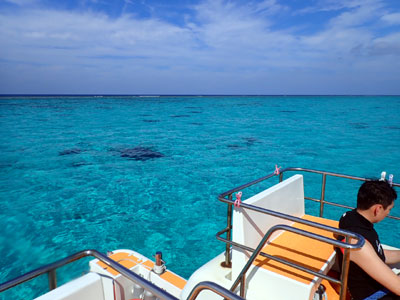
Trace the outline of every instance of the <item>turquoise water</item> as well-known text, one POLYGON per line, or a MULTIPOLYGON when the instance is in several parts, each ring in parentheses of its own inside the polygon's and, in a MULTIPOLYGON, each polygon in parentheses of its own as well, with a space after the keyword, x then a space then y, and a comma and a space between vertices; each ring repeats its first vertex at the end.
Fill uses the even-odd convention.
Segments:
MULTIPOLYGON (((160 249, 169 268, 186 278, 198 267, 224 250, 224 244, 215 240, 215 233, 225 227, 226 206, 217 201, 217 194, 272 172, 276 163, 283 167, 296 166, 326 170, 367 177, 378 177, 382 170, 395 174, 395 181, 400 182, 400 97, 271 97, 70 97, 0 98, 0 283, 47 263, 86 248, 92 248, 104 251, 128 247, 150 257, 160 249)), ((358 184, 344 186, 336 180, 327 181, 327 199, 353 205, 358 184)), ((36 296, 34 289, 47 287, 46 277, 24 285, 17 290, 0 294, 1 299, 36 296)), ((400 247, 400 225, 393 222, 386 222, 378 227, 384 242, 400 247)), ((312 186, 305 190, 308 195, 318 197, 321 178, 310 176, 305 179, 312 186)), ((60 280, 81 274, 86 262, 59 273, 60 280)), ((326 209, 327 216, 338 219, 343 211, 339 209, 326 209)), ((400 205, 394 208, 392 214, 400 216, 400 205)), ((314 204, 307 204, 309 210, 318 211, 314 204)), ((245 190, 244 198, 250 194, 245 190)))

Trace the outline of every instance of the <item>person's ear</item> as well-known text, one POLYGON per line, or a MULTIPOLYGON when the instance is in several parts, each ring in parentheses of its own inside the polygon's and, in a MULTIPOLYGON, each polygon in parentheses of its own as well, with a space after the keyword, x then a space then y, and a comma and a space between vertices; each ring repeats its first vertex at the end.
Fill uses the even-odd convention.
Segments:
POLYGON ((375 217, 384 209, 382 205, 380 204, 376 204, 375 206, 374 204, 374 208, 373 212, 375 217))

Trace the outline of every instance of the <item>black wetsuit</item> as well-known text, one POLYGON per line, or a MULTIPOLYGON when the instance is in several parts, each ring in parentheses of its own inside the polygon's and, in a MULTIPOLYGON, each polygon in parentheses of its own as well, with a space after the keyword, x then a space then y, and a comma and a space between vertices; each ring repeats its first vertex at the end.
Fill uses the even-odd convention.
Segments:
MULTIPOLYGON (((348 230, 360 234, 370 243, 381 260, 385 262, 385 257, 384 252, 380 243, 378 235, 374 228, 372 223, 362 216, 355 210, 347 212, 341 217, 339 223, 339 228, 348 230)), ((373 279, 356 264, 354 262, 350 262, 349 272, 348 287, 352 296, 356 300, 364 299, 378 291, 386 289, 382 285, 373 279)), ((394 298, 382 298, 385 299, 400 299, 400 297, 394 295, 394 298)))

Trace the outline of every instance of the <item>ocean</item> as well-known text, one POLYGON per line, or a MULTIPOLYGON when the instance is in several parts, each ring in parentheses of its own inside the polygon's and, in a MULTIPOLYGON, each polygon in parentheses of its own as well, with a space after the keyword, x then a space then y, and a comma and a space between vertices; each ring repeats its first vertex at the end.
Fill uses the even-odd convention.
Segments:
MULTIPOLYGON (((84 249, 96 249, 102 252, 122 248, 133 249, 149 257, 162 250, 168 268, 186 278, 197 268, 224 250, 225 245, 215 239, 215 234, 226 226, 226 205, 217 201, 217 195, 227 190, 273 172, 276 164, 283 167, 301 167, 342 173, 364 177, 379 177, 382 170, 394 174, 394 182, 400 182, 400 96, 172 96, 150 97, 128 96, 10 97, 2 96, 0 103, 0 282, 4 282, 40 266, 84 249)), ((354 206, 357 189, 360 183, 350 184, 327 179, 326 200, 354 206)), ((47 288, 47 277, 43 276, 12 290, 0 294, 0 299, 33 298, 47 288)), ((400 247, 400 225, 386 219, 378 228, 382 242, 400 247)), ((88 268, 86 260, 60 270, 57 275, 60 283, 79 275, 88 268)), ((321 180, 318 176, 305 177, 307 196, 319 197, 321 180)), ((334 208, 325 208, 326 217, 338 219, 345 210, 334 208)), ((316 204, 307 203, 307 211, 318 212, 316 204)), ((391 211, 393 215, 400 216, 400 204, 391 211)), ((251 193, 244 191, 243 200, 251 193)))

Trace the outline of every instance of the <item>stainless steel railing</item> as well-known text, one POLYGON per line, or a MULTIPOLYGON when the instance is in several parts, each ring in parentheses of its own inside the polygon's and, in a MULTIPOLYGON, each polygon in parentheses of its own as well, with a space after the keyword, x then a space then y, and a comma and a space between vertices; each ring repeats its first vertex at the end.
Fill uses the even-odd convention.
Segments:
MULTIPOLYGON (((61 267, 85 257, 93 256, 115 270, 128 279, 138 284, 151 293, 160 299, 167 300, 180 300, 151 282, 145 279, 103 254, 95 250, 83 250, 72 255, 34 270, 4 283, 0 284, 0 293, 11 288, 21 284, 34 278, 47 273, 49 278, 49 289, 51 290, 57 288, 56 270, 61 267)), ((204 290, 209 290, 229 300, 243 300, 243 298, 220 286, 212 282, 201 282, 195 286, 187 299, 192 300, 196 299, 200 292, 204 290)))
MULTIPOLYGON (((318 174, 322 174, 321 193, 321 198, 317 199, 309 197, 305 197, 305 199, 310 200, 316 202, 320 202, 320 217, 323 217, 324 207, 325 204, 338 207, 349 209, 353 209, 354 207, 344 205, 332 202, 326 201, 325 198, 326 182, 327 176, 342 178, 346 179, 362 181, 367 181, 371 179, 366 178, 348 175, 337 173, 323 171, 310 169, 300 168, 295 168, 286 168, 280 173, 279 177, 280 183, 283 179, 284 172, 295 171, 300 172, 304 172, 318 174)), ((400 220, 400 217, 388 215, 387 218, 395 219, 396 220, 400 220)), ((393 186, 400 187, 400 183, 393 183, 393 186)))
POLYGON ((152 283, 146 280, 140 276, 111 259, 105 255, 95 250, 83 250, 72 255, 34 270, 0 285, 0 292, 2 292, 17 285, 21 284, 34 278, 47 273, 49 277, 49 289, 51 290, 57 287, 56 273, 56 269, 85 257, 91 256, 96 258, 117 271, 134 282, 142 286, 144 289, 149 291, 158 297, 164 299, 173 300, 177 300, 177 298, 171 295, 152 283))
POLYGON ((187 299, 188 300, 192 300, 196 299, 200 292, 204 290, 209 290, 217 294, 227 300, 244 300, 243 298, 235 294, 221 286, 213 282, 208 281, 204 281, 197 284, 192 290, 190 294, 187 299))
POLYGON ((296 217, 286 214, 262 208, 242 202, 241 207, 283 219, 303 224, 330 232, 334 234, 345 236, 345 242, 343 242, 310 232, 285 225, 277 225, 269 229, 255 250, 249 247, 221 237, 221 235, 227 232, 227 228, 217 233, 217 239, 226 243, 229 247, 232 245, 251 252, 253 252, 247 263, 235 281, 231 288, 231 292, 235 290, 239 283, 241 284, 240 296, 244 297, 245 275, 251 265, 258 255, 260 255, 298 269, 313 275, 341 285, 342 286, 343 294, 340 299, 345 299, 345 292, 347 288, 347 282, 349 259, 349 249, 359 249, 364 245, 365 241, 361 235, 344 230, 296 217), (342 268, 341 275, 341 281, 320 272, 314 271, 310 269, 281 258, 267 254, 261 251, 271 234, 277 230, 285 230, 327 243, 344 249, 342 268), (353 238, 357 240, 357 244, 349 244, 349 238, 353 238))
MULTIPOLYGON (((288 231, 304 236, 324 242, 332 245, 346 249, 359 249, 364 245, 365 241, 363 237, 357 234, 354 234, 349 232, 347 236, 357 238, 357 244, 352 244, 340 242, 334 239, 329 238, 310 232, 285 225, 275 225, 269 229, 257 247, 253 252, 251 256, 233 284, 230 290, 235 291, 236 287, 241 283, 240 296, 244 297, 245 289, 245 275, 248 270, 263 248, 268 239, 275 231, 280 230, 288 231)), ((264 256, 268 258, 301 270, 305 272, 309 273, 315 276, 320 277, 338 284, 342 282, 334 278, 326 275, 320 272, 317 272, 294 263, 287 260, 270 255, 264 253, 263 257, 264 256)), ((343 271, 347 273, 347 270, 343 270, 343 271)))
MULTIPOLYGON (((244 297, 245 275, 255 258, 259 255, 272 259, 314 275, 336 283, 341 285, 340 300, 345 299, 346 294, 350 249, 357 249, 362 247, 365 242, 362 236, 350 232, 299 218, 285 214, 251 205, 244 203, 240 204, 242 208, 257 211, 269 215, 318 228, 326 230, 345 237, 344 243, 305 231, 296 229, 296 233, 325 242, 344 249, 344 251, 340 281, 334 278, 312 270, 291 262, 262 252, 261 251, 272 232, 278 230, 285 230, 294 232, 292 227, 284 225, 278 225, 273 227, 268 231, 255 250, 251 248, 235 242, 231 241, 233 201, 232 198, 233 193, 240 191, 277 175, 272 173, 248 183, 235 188, 219 195, 218 199, 223 202, 228 204, 227 221, 227 227, 216 234, 218 239, 226 243, 225 260, 221 265, 225 267, 231 267, 230 248, 232 245, 246 250, 253 253, 231 288, 233 292, 240 282, 241 286, 240 295, 244 297), (356 238, 357 244, 349 244, 349 238, 356 238), (226 240, 220 236, 226 232, 226 240)), ((354 176, 316 170, 300 168, 285 168, 280 172, 279 177, 280 183, 283 179, 283 174, 290 171, 305 172, 322 174, 321 199, 317 199, 306 197, 304 199, 320 202, 320 217, 323 217, 324 208, 324 204, 352 209, 351 207, 331 202, 325 201, 326 180, 327 176, 339 177, 354 180, 368 181, 369 179, 354 176)), ((399 221, 400 217, 388 216, 399 221)), ((400 184, 393 183, 394 186, 400 186, 400 184)))

